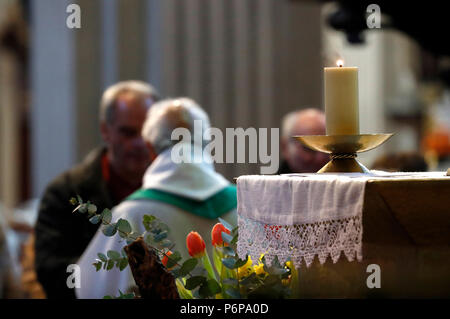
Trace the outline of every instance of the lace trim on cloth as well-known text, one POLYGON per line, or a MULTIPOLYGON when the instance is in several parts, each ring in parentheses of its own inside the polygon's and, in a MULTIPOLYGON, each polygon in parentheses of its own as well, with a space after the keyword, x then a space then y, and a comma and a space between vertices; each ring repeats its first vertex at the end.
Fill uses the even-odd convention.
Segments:
POLYGON ((327 259, 329 255, 335 264, 343 251, 349 262, 355 260, 355 256, 360 262, 362 259, 362 214, 355 216, 341 219, 321 221, 313 223, 309 223, 289 225, 270 225, 247 218, 238 215, 239 237, 237 245, 237 250, 238 256, 243 260, 247 254, 254 260, 258 260, 263 253, 269 266, 273 261, 277 255, 281 265, 290 260, 299 268, 304 260, 307 267, 311 265, 316 255, 322 265, 327 259))

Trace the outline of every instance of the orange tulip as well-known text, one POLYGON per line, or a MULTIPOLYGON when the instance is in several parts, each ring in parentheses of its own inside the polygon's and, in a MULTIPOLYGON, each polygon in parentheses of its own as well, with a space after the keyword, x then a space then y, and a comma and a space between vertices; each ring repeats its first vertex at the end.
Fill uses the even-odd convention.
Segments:
POLYGON ((162 261, 162 264, 166 267, 167 267, 168 259, 168 257, 172 255, 172 253, 170 250, 166 252, 163 257, 161 263, 162 261))
POLYGON ((204 256, 205 252, 205 247, 206 249, 205 243, 203 239, 199 233, 192 231, 187 235, 186 239, 186 243, 190 256, 197 258, 204 256))
POLYGON ((217 223, 213 228, 211 232, 212 244, 214 246, 222 245, 224 244, 222 236, 222 232, 224 232, 228 234, 230 234, 230 230, 229 230, 221 223, 217 223))

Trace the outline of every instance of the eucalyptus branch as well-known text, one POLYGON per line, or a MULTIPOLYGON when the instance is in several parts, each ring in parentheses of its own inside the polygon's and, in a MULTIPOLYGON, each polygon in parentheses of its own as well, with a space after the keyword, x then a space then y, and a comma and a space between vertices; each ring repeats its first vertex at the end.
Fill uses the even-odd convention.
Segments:
MULTIPOLYGON (((111 223, 112 217, 110 209, 104 209, 99 215, 97 212, 97 207, 89 202, 84 203, 80 196, 77 196, 77 198, 71 198, 70 203, 74 205, 79 205, 73 210, 73 214, 78 211, 81 213, 88 213, 89 221, 94 224, 101 222, 103 226, 110 227, 114 228, 108 233, 102 232, 107 236, 113 236, 117 230, 118 234, 119 232, 120 237, 128 241, 132 240, 133 241, 137 240, 143 234, 136 236, 136 237, 132 235, 133 233, 131 226, 128 221, 124 219, 120 219, 115 223, 111 223), (130 231, 125 231, 120 227, 119 223, 122 223, 123 227, 130 231)), ((164 256, 173 263, 173 267, 177 266, 181 268, 183 266, 178 263, 178 259, 171 256, 167 254, 167 251, 160 249, 155 246, 149 244, 145 241, 148 246, 156 251, 159 255, 164 256)), ((169 249, 170 251, 176 244, 172 244, 169 249)), ((107 264, 108 260, 101 260, 107 264)), ((191 272, 188 272, 187 275, 192 276, 191 272)))
MULTIPOLYGON (((181 262, 182 257, 178 251, 171 251, 176 243, 172 243, 167 237, 170 230, 168 226, 152 215, 144 215, 142 221, 145 231, 141 234, 134 232, 131 225, 127 220, 121 218, 113 223, 111 210, 105 208, 101 213, 97 213, 97 207, 89 201, 85 203, 78 197, 71 199, 71 203, 78 206, 72 212, 87 213, 90 222, 94 224, 101 223, 103 227, 102 231, 105 236, 111 237, 118 233, 129 245, 142 237, 142 241, 159 256, 160 260, 174 277, 179 294, 187 298, 199 297, 204 298, 212 297, 221 292, 224 298, 268 297, 267 293, 276 298, 288 296, 287 287, 283 286, 283 279, 296 279, 289 270, 279 263, 277 258, 270 266, 266 263, 264 256, 260 259, 263 265, 263 274, 260 267, 257 274, 254 267, 247 265, 249 258, 241 259, 236 252, 236 246, 238 239, 238 227, 233 227, 225 221, 219 218, 220 223, 232 232, 221 231, 223 243, 222 247, 215 247, 220 254, 214 257, 215 270, 221 275, 218 282, 209 259, 207 264, 203 258, 203 267, 209 275, 193 275, 194 271, 201 260, 197 258, 191 258, 181 262), (240 276, 240 269, 245 266, 244 272, 240 276)), ((111 250, 104 254, 98 253, 99 260, 93 265, 99 270, 102 266, 107 270, 113 269, 114 265, 122 270, 130 265, 127 253, 123 248, 121 253, 111 250)), ((132 295, 125 295, 119 291, 119 298, 128 298, 132 295)))

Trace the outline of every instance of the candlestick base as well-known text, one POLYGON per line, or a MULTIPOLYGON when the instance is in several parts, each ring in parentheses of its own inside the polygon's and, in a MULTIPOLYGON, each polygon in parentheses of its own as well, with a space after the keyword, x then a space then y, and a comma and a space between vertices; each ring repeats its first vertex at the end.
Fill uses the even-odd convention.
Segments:
POLYGON ((388 134, 370 134, 348 135, 320 135, 292 136, 296 139, 309 148, 318 151, 330 154, 331 160, 316 173, 346 172, 355 172, 366 173, 370 172, 367 168, 356 160, 357 153, 365 152, 373 149, 379 146, 388 140, 394 133, 390 133, 388 134))

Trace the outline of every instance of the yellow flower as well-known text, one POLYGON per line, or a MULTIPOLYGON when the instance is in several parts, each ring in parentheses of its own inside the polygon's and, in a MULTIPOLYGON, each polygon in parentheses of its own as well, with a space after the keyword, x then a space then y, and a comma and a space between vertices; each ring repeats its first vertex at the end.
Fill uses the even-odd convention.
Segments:
POLYGON ((246 264, 238 268, 238 274, 239 278, 244 277, 248 275, 252 272, 253 268, 252 267, 252 261, 249 255, 248 258, 248 259, 246 264))
POLYGON ((257 274, 255 275, 265 274, 266 272, 264 270, 264 266, 261 262, 260 264, 253 266, 254 272, 257 274))

